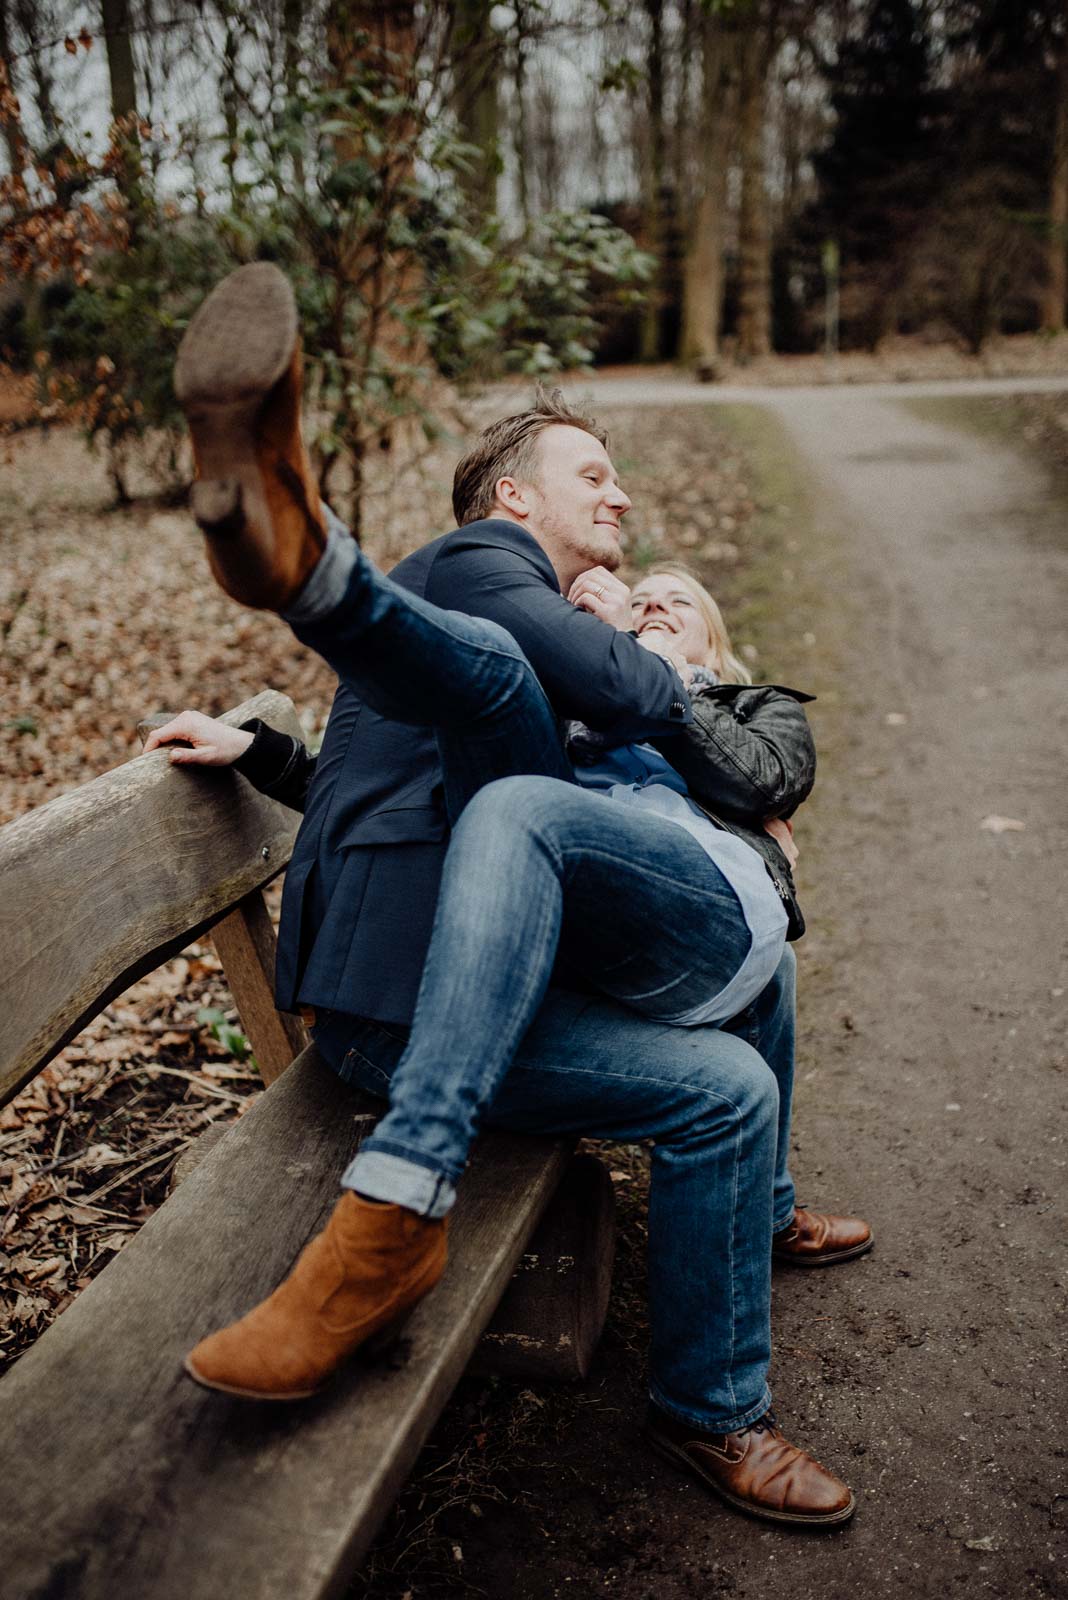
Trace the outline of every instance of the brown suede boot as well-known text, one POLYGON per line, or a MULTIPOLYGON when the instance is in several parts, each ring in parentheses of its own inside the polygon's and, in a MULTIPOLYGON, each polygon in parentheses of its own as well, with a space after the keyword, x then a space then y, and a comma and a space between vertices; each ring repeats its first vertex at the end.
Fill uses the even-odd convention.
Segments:
POLYGON ((348 1354, 410 1309, 439 1279, 445 1266, 447 1219, 427 1220, 398 1205, 370 1203, 348 1190, 338 1202, 325 1229, 306 1246, 290 1276, 265 1300, 242 1319, 199 1342, 185 1359, 186 1372, 202 1385, 250 1399, 297 1400, 314 1394, 348 1354))
POLYGON ((302 365, 295 300, 287 278, 271 263, 257 263, 237 269, 215 287, 192 319, 180 346, 174 377, 175 393, 189 421, 196 469, 192 498, 193 513, 207 540, 209 564, 220 586, 240 603, 260 609, 283 610, 303 586, 323 551, 326 535, 318 488, 303 445, 300 419, 302 365))

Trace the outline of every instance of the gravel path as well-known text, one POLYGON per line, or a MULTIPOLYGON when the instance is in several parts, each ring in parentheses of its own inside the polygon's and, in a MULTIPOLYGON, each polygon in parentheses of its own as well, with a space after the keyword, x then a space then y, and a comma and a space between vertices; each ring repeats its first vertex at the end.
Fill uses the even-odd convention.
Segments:
MULTIPOLYGON (((792 560, 820 573, 821 601, 796 624, 814 632, 822 777, 803 831, 804 901, 813 929, 801 949, 803 1034, 796 1122, 796 1172, 808 1203, 870 1215, 878 1235, 872 1256, 828 1272, 776 1274, 774 1392, 783 1427, 848 1478, 860 1501, 854 1525, 831 1538, 780 1532, 725 1513, 685 1479, 650 1460, 629 1430, 641 1397, 610 1370, 585 1447, 587 1490, 557 1512, 517 1586, 514 1554, 473 1574, 489 1592, 538 1597, 611 1593, 633 1600, 728 1595, 748 1600, 985 1594, 1009 1597, 1068 1595, 1068 1454, 1065 1443, 1066 940, 1065 917, 1068 550, 1063 505, 1032 459, 917 417, 901 395, 1011 392, 1039 387, 1033 381, 753 392, 684 390, 693 399, 768 403, 792 434, 814 477, 818 534, 792 560)), ((668 385, 591 384, 598 403, 668 399, 668 385)))

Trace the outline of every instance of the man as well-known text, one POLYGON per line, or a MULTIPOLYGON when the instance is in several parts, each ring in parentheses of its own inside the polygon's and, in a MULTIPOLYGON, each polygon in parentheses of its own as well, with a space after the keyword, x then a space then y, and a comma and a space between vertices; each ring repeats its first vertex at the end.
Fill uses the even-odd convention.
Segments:
MULTIPOLYGON (((712 978, 726 926, 745 894, 683 827, 617 810, 608 815, 570 782, 553 714, 577 718, 618 741, 677 732, 692 714, 669 642, 652 651, 630 637, 626 589, 614 578, 627 500, 595 426, 555 402, 491 426, 457 470, 454 500, 459 528, 403 562, 391 582, 380 578, 322 512, 299 435, 300 357, 292 295, 278 270, 262 264, 237 272, 212 294, 188 331, 175 376, 198 458, 194 506, 219 583, 243 603, 276 610, 337 669, 341 680, 287 879, 278 967, 278 1004, 314 1008, 317 1041, 327 1060, 382 1091, 393 1076, 390 1113, 353 1163, 334 1217, 280 1289, 237 1324, 205 1339, 188 1358, 197 1381, 251 1398, 295 1398, 312 1391, 350 1350, 428 1290, 443 1268, 445 1220, 463 1147, 481 1115, 510 1128, 656 1141, 650 1214, 651 1443, 737 1508, 781 1523, 838 1527, 855 1509, 848 1488, 779 1432, 769 1412, 770 1254, 818 1266, 853 1257, 871 1247, 867 1224, 796 1210, 786 1162, 793 1049, 792 958, 787 955, 718 1026, 688 1027, 712 978), (552 871, 559 871, 556 924, 583 986, 544 988, 555 939, 529 938, 542 975, 517 1005, 523 962, 489 963, 478 988, 463 987, 463 915, 473 928, 509 880, 508 839, 526 863, 500 925, 509 932, 528 908, 525 886, 548 854, 568 857, 542 872, 541 906, 552 901, 552 871), (469 1032, 476 1029, 502 1070, 473 1084, 469 1032), (497 1012, 534 1020, 504 1046, 494 1038, 497 1012), (448 1019, 427 1059, 425 1009, 448 1019), (436 947, 458 957, 423 966, 437 902, 436 947), (508 805, 521 795, 533 814, 516 834, 508 805), (461 903, 460 931, 440 928, 443 908, 461 903), (463 1125, 459 1146, 441 1106, 447 1102, 463 1125), (682 939, 677 924, 697 904, 703 911, 682 939)), ((259 733, 245 764, 270 759, 269 736, 259 733)), ((727 967, 712 986, 733 995, 727 967)))

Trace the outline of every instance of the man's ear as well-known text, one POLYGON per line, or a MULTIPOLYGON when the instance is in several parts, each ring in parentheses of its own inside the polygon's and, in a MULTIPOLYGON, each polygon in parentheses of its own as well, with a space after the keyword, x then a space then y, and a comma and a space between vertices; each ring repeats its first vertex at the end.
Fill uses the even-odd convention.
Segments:
POLYGON ((495 484, 495 497, 502 507, 515 517, 524 521, 530 515, 532 508, 528 485, 524 485, 511 477, 503 477, 495 484))

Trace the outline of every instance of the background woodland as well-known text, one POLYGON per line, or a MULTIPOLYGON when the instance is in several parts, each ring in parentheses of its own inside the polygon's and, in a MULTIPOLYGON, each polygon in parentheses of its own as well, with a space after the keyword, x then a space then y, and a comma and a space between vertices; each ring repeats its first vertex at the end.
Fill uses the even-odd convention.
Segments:
POLYGON ((775 352, 871 350, 900 332, 980 350, 994 334, 1062 330, 1068 293, 1068 23, 1063 3, 1006 0, 642 0, 520 0, 494 6, 487 0, 96 0, 0 0, 0 129, 8 173, 0 181, 0 355, 35 388, 35 420, 74 419, 105 444, 118 498, 130 493, 129 449, 147 435, 175 484, 184 478, 169 370, 183 327, 206 287, 231 265, 260 256, 278 260, 295 279, 304 323, 322 489, 358 522, 369 450, 393 448, 399 430, 432 446, 464 386, 509 372, 541 375, 598 361, 683 361, 706 380, 775 352))

